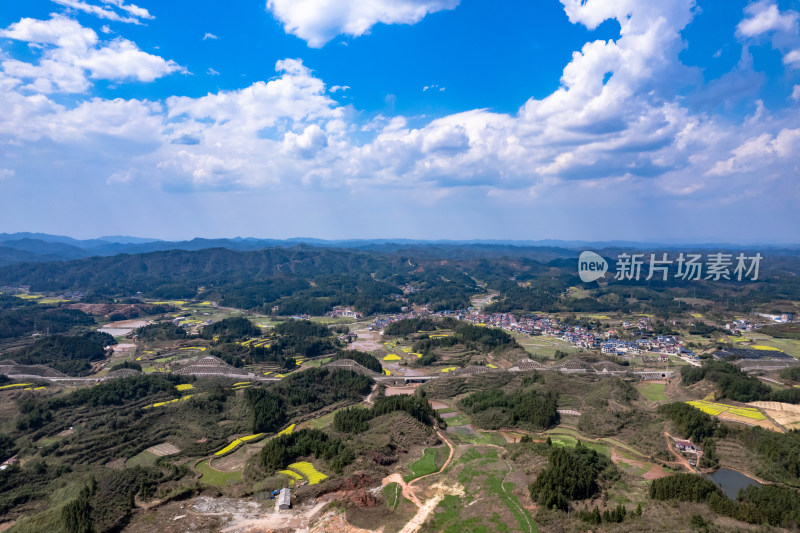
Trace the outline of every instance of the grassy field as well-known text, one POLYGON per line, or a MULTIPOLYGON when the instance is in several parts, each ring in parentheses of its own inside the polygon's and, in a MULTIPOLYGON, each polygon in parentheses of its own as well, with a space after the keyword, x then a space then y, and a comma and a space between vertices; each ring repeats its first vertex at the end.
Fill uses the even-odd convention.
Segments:
POLYGON ((481 432, 479 431, 477 435, 462 433, 457 433, 447 432, 447 438, 455 444, 461 444, 482 445, 486 444, 502 446, 506 444, 506 440, 498 433, 488 432, 481 432))
POLYGON ((309 319, 313 322, 329 325, 330 324, 354 324, 360 320, 350 317, 342 317, 314 316, 309 319))
POLYGON ((209 467, 208 460, 204 460, 196 465, 196 470, 202 474, 201 482, 207 485, 218 486, 225 486, 240 483, 242 482, 242 471, 226 472, 221 472, 209 467))
POLYGON ((311 361, 304 361, 302 367, 304 369, 316 367, 320 367, 321 365, 326 364, 330 362, 332 358, 330 357, 326 357, 324 358, 311 361))
POLYGON ((433 448, 427 448, 420 459, 410 465, 411 474, 404 476, 404 480, 407 482, 422 476, 438 471, 446 460, 449 450, 445 445, 433 448))
MULTIPOLYGON (((458 413, 455 417, 447 418, 445 419, 447 423, 448 427, 453 426, 453 427, 458 426, 466 425, 471 423, 470 419, 462 413, 458 413)), ((441 411, 438 412, 441 414, 441 411)))
POLYGON ((300 424, 300 427, 307 427, 317 429, 321 429, 326 427, 332 424, 335 413, 342 409, 338 409, 332 412, 315 419, 309 420, 300 424))
POLYGON ((530 513, 522 506, 514 493, 515 485, 505 480, 511 472, 511 464, 500 458, 497 448, 484 450, 471 449, 455 461, 454 468, 458 468, 458 482, 464 487, 465 493, 463 498, 451 495, 447 496, 440 502, 430 520, 424 526, 422 531, 440 531, 456 533, 469 532, 507 532, 520 531, 530 533, 537 532, 538 529, 530 513))
POLYGON ((145 450, 127 460, 125 466, 130 468, 131 467, 140 466, 145 467, 150 466, 154 466, 158 457, 154 454, 146 450, 145 450))
MULTIPOLYGON (((747 332, 742 335, 752 341, 755 345, 768 346, 778 349, 795 358, 800 358, 800 340, 776 338, 757 332, 747 332)), ((742 347, 747 347, 746 345, 742 347)))
POLYGON ((570 353, 579 351, 581 350, 569 343, 553 337, 545 336, 538 336, 530 337, 524 334, 516 332, 509 332, 528 353, 553 358, 557 350, 570 353))
POLYGON ((665 393, 665 389, 666 385, 662 383, 643 383, 638 386, 639 392, 646 398, 651 401, 663 402, 667 402, 668 399, 665 393))
POLYGON ((390 483, 383 488, 383 494, 386 501, 387 505, 390 509, 395 510, 402 497, 399 484, 397 483, 390 483))
MULTIPOLYGON (((558 434, 550 436, 553 446, 568 447, 573 447, 577 445, 578 439, 569 435, 561 435, 558 434)), ((582 445, 588 448, 595 450, 600 453, 609 457, 611 456, 610 446, 585 441, 581 441, 582 445)))

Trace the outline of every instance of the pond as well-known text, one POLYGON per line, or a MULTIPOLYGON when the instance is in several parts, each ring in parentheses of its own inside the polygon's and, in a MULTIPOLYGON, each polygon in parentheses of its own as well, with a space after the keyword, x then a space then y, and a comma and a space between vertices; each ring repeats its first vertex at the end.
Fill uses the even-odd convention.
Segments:
POLYGON ((708 476, 714 483, 721 487, 724 493, 731 499, 736 499, 740 489, 752 485, 760 486, 761 484, 749 477, 737 471, 721 468, 708 476))

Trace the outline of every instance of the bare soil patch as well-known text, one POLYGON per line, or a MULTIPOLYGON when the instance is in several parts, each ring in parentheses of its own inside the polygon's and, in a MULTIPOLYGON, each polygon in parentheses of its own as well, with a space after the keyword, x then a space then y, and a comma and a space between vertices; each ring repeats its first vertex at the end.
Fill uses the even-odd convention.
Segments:
POLYGON ((247 460, 248 459, 259 452, 263 446, 263 444, 260 446, 243 446, 238 450, 221 458, 215 458, 210 461, 210 466, 216 470, 226 472, 230 472, 242 470, 247 460))
POLYGON ((784 433, 784 431, 779 428, 771 421, 767 419, 762 420, 758 420, 725 412, 718 415, 719 419, 727 421, 740 423, 749 426, 757 426, 774 431, 784 433))
POLYGON ((643 479, 651 480, 658 479, 670 475, 662 466, 658 465, 653 465, 650 470, 642 475, 643 479))
POLYGON ((778 402, 772 402, 760 401, 747 404, 764 410, 766 415, 773 419, 779 424, 790 430, 793 429, 800 429, 800 405, 796 405, 778 402))
POLYGON ((350 344, 348 348, 350 349, 371 352, 384 348, 380 340, 380 334, 381 333, 364 329, 354 331, 358 336, 357 340, 350 344))
POLYGON ((166 442, 161 444, 157 445, 151 447, 146 450, 147 451, 161 457, 175 454, 180 453, 181 450, 176 446, 172 444, 166 442))
POLYGON ((413 394, 418 385, 403 387, 386 387, 385 396, 408 395, 413 394))

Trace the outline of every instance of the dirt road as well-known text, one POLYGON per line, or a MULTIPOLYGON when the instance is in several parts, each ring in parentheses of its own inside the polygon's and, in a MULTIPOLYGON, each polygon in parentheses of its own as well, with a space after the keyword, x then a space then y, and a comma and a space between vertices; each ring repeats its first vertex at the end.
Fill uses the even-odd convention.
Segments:
POLYGON ((679 463, 690 471, 694 473, 695 469, 691 466, 686 458, 672 447, 672 436, 668 432, 664 432, 665 437, 669 451, 677 458, 679 463))

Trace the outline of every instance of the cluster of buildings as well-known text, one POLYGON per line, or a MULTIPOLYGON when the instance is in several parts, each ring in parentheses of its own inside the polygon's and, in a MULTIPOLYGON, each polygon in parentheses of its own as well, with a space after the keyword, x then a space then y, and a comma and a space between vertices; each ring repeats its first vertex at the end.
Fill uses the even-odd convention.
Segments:
POLYGON ((340 317, 357 318, 359 319, 363 317, 362 313, 354 310, 350 307, 340 306, 335 306, 332 310, 326 313, 326 316, 333 317, 340 317))
POLYGON ((743 331, 754 331, 758 326, 745 319, 738 319, 724 325, 726 329, 732 332, 743 331))
POLYGON ((783 323, 792 322, 794 318, 794 314, 789 312, 776 315, 773 314, 757 313, 757 315, 762 317, 767 318, 777 323, 783 323))
POLYGON ((417 318, 428 315, 430 314, 426 311, 418 312, 413 309, 409 309, 405 312, 400 314, 378 317, 366 328, 370 331, 381 331, 391 323, 399 321, 399 320, 417 318))
POLYGON ((394 321, 426 315, 438 317, 451 317, 478 325, 498 328, 533 335, 540 335, 554 337, 569 343, 578 348, 599 350, 606 354, 621 356, 632 356, 647 353, 656 354, 665 362, 670 354, 697 360, 696 354, 684 347, 681 337, 671 335, 652 335, 653 328, 649 318, 640 316, 635 322, 627 321, 622 323, 622 329, 637 329, 639 338, 632 340, 623 340, 619 338, 617 329, 613 328, 602 330, 594 326, 565 324, 555 317, 537 314, 529 314, 519 318, 511 313, 481 314, 469 308, 464 310, 444 311, 433 313, 410 311, 404 314, 376 319, 370 326, 371 330, 381 330, 394 321))

